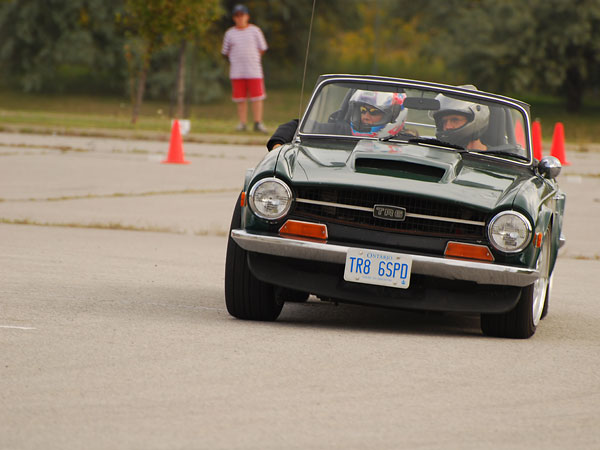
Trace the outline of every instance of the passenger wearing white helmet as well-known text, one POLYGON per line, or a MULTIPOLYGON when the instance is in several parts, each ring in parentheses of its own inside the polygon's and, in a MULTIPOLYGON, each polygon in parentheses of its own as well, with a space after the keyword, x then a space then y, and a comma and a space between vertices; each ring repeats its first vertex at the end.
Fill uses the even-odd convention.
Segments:
MULTIPOLYGON (((366 137, 385 137, 402 133, 404 129, 407 111, 403 104, 407 94, 375 91, 358 90, 352 94, 348 104, 348 115, 344 118, 332 123, 320 124, 320 132, 324 134, 347 135, 366 137)), ((267 144, 267 148, 271 150, 285 143, 290 142, 294 135, 298 126, 298 120, 296 119, 287 123, 280 125, 267 144)))
MULTIPOLYGON (((481 138, 487 129, 489 124, 490 111, 488 106, 476 103, 456 99, 439 94, 436 98, 440 104, 440 109, 432 113, 437 128, 436 137, 439 140, 463 147, 469 150, 487 150, 487 146, 481 142, 481 138)), ((473 90, 477 90, 474 86, 471 85, 462 87, 473 90)))
POLYGON ((356 136, 379 137, 384 137, 400 133, 403 129, 407 114, 407 110, 403 104, 406 94, 358 90, 352 96, 349 101, 351 134, 356 136))

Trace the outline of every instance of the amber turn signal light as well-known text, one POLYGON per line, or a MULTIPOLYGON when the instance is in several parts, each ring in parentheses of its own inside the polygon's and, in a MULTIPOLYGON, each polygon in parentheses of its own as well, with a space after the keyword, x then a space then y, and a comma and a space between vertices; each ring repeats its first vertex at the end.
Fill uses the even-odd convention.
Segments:
POLYGON ((445 256, 488 261, 494 261, 494 257, 488 247, 484 245, 470 244, 455 242, 448 242, 445 251, 445 256))
POLYGON ((240 205, 241 207, 245 207, 246 205, 246 192, 242 192, 241 194, 240 201, 240 205))
POLYGON ((327 225, 293 220, 287 220, 284 225, 280 228, 279 233, 285 235, 291 235, 315 239, 324 240, 328 238, 327 225))
POLYGON ((542 244, 543 237, 543 233, 539 232, 541 233, 536 233, 534 243, 535 241, 535 246, 536 248, 540 248, 542 244))

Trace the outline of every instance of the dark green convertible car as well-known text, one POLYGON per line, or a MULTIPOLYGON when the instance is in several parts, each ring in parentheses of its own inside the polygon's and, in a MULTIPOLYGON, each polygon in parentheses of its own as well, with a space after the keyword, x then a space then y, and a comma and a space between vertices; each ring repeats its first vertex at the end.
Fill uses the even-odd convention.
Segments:
POLYGON ((556 158, 549 156, 537 161, 532 154, 530 111, 526 103, 477 90, 474 86, 454 86, 392 78, 346 75, 320 76, 306 111, 288 142, 269 152, 255 168, 247 172, 243 190, 234 209, 227 251, 225 286, 226 307, 233 317, 254 320, 276 320, 286 301, 306 301, 311 294, 322 300, 412 310, 480 314, 482 331, 489 336, 527 338, 533 335, 541 319, 547 314, 554 266, 559 249, 565 241, 562 230, 565 196, 555 180, 562 167, 556 158))

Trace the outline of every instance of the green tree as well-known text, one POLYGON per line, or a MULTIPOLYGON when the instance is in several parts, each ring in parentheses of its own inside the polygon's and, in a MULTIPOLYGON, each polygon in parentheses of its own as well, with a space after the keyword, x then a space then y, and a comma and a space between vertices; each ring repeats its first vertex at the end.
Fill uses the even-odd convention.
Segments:
POLYGON ((88 85, 95 81, 103 90, 107 88, 115 89, 120 87, 124 72, 124 63, 119 56, 124 39, 115 25, 115 14, 119 12, 123 0, 47 0, 43 2, 36 0, 13 0, 0 3, 0 64, 5 75, 12 76, 24 91, 58 90, 73 89, 73 82, 85 80, 88 85))
POLYGON ((444 74, 445 82, 450 82, 440 57, 423 57, 423 50, 429 42, 429 33, 421 29, 421 16, 410 10, 408 1, 388 0, 364 0, 358 4, 356 10, 360 17, 360 21, 352 27, 343 27, 326 38, 324 51, 327 55, 324 65, 327 71, 371 74, 420 79, 430 79, 439 78, 444 74))
POLYGON ((451 69, 465 74, 467 78, 485 89, 507 91, 543 90, 563 96, 569 111, 577 111, 581 106, 585 91, 600 80, 598 66, 600 62, 600 0, 531 0, 527 2, 516 0, 449 0, 443 3, 435 2, 436 8, 431 8, 433 16, 427 23, 431 25, 430 32, 437 34, 435 52, 443 57, 451 69))
POLYGON ((177 104, 176 117, 183 117, 184 111, 185 85, 185 60, 187 43, 191 41, 196 42, 201 41, 214 22, 221 16, 222 12, 220 7, 219 0, 173 0, 174 8, 172 19, 173 23, 173 31, 166 36, 166 42, 172 41, 179 42, 177 81, 177 104))
MULTIPOLYGON (((175 42, 180 42, 178 81, 178 116, 183 115, 185 48, 188 40, 201 38, 212 22, 219 18, 220 10, 218 0, 125 0, 126 15, 124 21, 131 35, 138 37, 141 45, 141 63, 137 72, 137 83, 132 83, 133 97, 132 124, 137 121, 141 104, 143 100, 147 76, 153 54, 163 46, 175 42)), ((131 47, 127 47, 126 54, 131 70, 134 70, 133 57, 131 47)))

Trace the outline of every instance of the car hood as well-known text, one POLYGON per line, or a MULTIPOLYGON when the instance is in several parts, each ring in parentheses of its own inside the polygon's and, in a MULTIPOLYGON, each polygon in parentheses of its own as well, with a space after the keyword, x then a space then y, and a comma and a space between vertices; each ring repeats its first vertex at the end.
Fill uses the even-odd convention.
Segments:
POLYGON ((532 173, 525 167, 503 162, 499 159, 472 155, 465 156, 453 150, 430 146, 362 140, 357 143, 349 142, 323 142, 318 145, 296 144, 283 147, 278 162, 277 175, 289 179, 293 185, 315 185, 382 190, 437 199, 470 206, 482 210, 492 210, 502 205, 511 205, 522 181, 532 177, 532 173))

